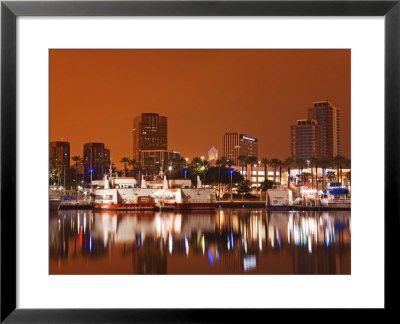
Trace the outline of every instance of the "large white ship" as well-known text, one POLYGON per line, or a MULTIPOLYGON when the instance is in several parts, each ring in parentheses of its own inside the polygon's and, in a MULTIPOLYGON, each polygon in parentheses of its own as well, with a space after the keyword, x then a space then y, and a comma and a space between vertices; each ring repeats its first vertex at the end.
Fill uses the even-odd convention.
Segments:
POLYGON ((166 180, 166 178, 160 180, 148 181, 142 179, 140 189, 137 185, 137 181, 133 178, 109 178, 106 175, 103 180, 92 181, 92 191, 94 195, 94 208, 106 210, 158 210, 162 209, 179 210, 201 210, 214 209, 216 206, 216 194, 215 189, 206 188, 202 188, 199 178, 197 188, 192 188, 190 180, 166 180))

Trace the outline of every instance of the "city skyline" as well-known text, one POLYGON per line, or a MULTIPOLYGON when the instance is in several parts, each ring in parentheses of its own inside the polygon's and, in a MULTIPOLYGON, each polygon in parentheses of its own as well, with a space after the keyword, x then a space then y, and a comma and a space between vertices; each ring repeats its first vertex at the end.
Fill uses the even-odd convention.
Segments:
POLYGON ((181 152, 183 157, 206 156, 209 149, 214 146, 221 152, 221 137, 227 132, 248 133, 259 139, 258 158, 285 158, 290 156, 290 127, 297 119, 302 119, 314 101, 329 100, 342 110, 342 154, 350 158, 350 50, 50 50, 50 141, 67 141, 71 143, 71 157, 75 155, 82 156, 84 142, 102 142, 111 150, 113 162, 120 168, 119 160, 125 156, 132 158, 132 125, 134 117, 142 113, 156 113, 168 117, 168 150, 181 152))

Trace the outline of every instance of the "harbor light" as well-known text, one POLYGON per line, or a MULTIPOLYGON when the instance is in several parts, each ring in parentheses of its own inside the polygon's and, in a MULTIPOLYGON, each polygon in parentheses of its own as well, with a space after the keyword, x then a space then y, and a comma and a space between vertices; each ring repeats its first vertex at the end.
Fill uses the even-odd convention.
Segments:
POLYGON ((233 198, 232 187, 232 178, 234 171, 232 168, 230 170, 229 168, 230 180, 230 200, 232 203, 233 198))

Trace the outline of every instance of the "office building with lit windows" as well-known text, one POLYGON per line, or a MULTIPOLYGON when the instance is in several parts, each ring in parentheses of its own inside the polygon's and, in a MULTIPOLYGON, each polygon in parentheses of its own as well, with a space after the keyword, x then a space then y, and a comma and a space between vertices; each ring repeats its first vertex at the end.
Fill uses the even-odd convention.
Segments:
POLYGON ((308 159, 312 157, 319 158, 321 155, 321 140, 320 142, 321 131, 320 127, 315 120, 310 120, 304 119, 302 120, 298 120, 296 125, 291 126, 291 156, 294 158, 304 159, 308 159))
POLYGON ((104 143, 91 142, 84 144, 83 157, 85 177, 90 173, 92 173, 92 179, 102 179, 104 172, 108 170, 109 165, 110 161, 110 150, 106 148, 104 143))
POLYGON ((152 165, 157 164, 159 164, 160 168, 161 168, 167 164, 171 160, 179 158, 181 155, 180 153, 175 151, 159 150, 141 150, 140 153, 140 161, 142 162, 142 166, 152 165))
POLYGON ((233 161, 233 165, 239 165, 239 156, 252 156, 258 158, 258 139, 244 134, 240 134, 236 132, 228 132, 223 135, 222 140, 222 156, 225 156, 228 160, 233 161))
POLYGON ((318 101, 313 103, 313 107, 308 110, 308 120, 315 120, 318 124, 320 128, 321 135, 320 136, 320 151, 321 157, 331 159, 338 155, 342 155, 341 138, 341 118, 340 109, 334 106, 330 101, 326 100, 327 101, 318 101))
POLYGON ((139 162, 143 162, 143 156, 142 151, 163 151, 167 150, 167 117, 158 115, 157 113, 142 113, 142 114, 134 118, 133 125, 133 159, 139 162))
POLYGON ((49 143, 49 152, 50 164, 50 168, 57 168, 56 161, 60 162, 62 166, 66 168, 67 171, 70 167, 70 143, 65 141, 55 141, 49 143))
POLYGON ((307 119, 298 120, 296 125, 291 126, 291 155, 295 158, 308 159, 312 157, 321 158, 332 159, 336 156, 342 154, 341 139, 341 120, 340 109, 336 107, 330 102, 327 100, 325 101, 317 101, 313 103, 313 107, 308 109, 308 114, 307 119))

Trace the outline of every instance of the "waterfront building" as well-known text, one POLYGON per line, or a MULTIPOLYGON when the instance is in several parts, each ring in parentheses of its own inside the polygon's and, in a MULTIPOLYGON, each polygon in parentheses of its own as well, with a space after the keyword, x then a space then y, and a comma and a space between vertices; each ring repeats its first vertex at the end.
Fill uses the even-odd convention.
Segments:
POLYGON ((104 143, 92 142, 84 144, 83 158, 85 177, 89 177, 92 172, 92 179, 100 179, 103 177, 103 173, 108 169, 110 160, 110 150, 106 148, 104 143))
MULTIPOLYGON (((259 187, 265 180, 265 170, 264 166, 262 166, 256 165, 251 168, 251 166, 247 164, 247 168, 244 168, 242 172, 242 166, 233 166, 232 168, 243 176, 245 180, 249 180, 250 182, 251 187, 259 187)), ((268 166, 267 171, 267 179, 271 181, 275 180, 274 179, 274 171, 275 170, 268 166)), ((282 174, 282 181, 286 181, 287 177, 283 171, 282 174)), ((279 168, 276 172, 276 181, 279 181, 279 168)))
POLYGON ((331 159, 338 155, 342 155, 341 138, 341 118, 340 109, 336 107, 330 102, 327 100, 325 101, 318 101, 313 103, 313 107, 308 110, 308 120, 316 120, 320 128, 321 133, 320 138, 320 151, 321 157, 331 159))
POLYGON ((62 163, 63 168, 65 167, 66 170, 69 170, 70 166, 70 143, 65 141, 55 141, 49 143, 49 152, 50 164, 50 168, 55 168, 57 167, 56 162, 56 160, 62 163))
POLYGON ((309 159, 312 157, 320 158, 321 154, 321 129, 316 120, 312 120, 302 119, 303 120, 298 120, 296 125, 291 126, 291 156, 294 158, 305 159, 309 159))
POLYGON ((157 113, 143 113, 140 115, 135 117, 133 123, 133 159, 139 162, 145 161, 141 158, 143 157, 142 151, 167 151, 167 117, 158 115, 157 113))
POLYGON ((222 140, 222 148, 223 154, 228 160, 232 161, 235 166, 239 165, 239 156, 252 156, 258 158, 258 139, 249 136, 244 134, 240 134, 236 132, 228 132, 223 135, 222 140))
MULTIPOLYGON (((297 168, 291 168, 289 176, 287 167, 282 168, 281 175, 278 167, 275 175, 275 180, 279 183, 281 179, 281 184, 285 186, 288 182, 290 175, 290 180, 291 186, 293 186, 300 183, 300 171, 308 175, 308 186, 311 186, 312 179, 311 174, 317 178, 318 185, 318 189, 323 189, 323 177, 325 180, 326 184, 330 182, 339 182, 340 180, 336 173, 338 171, 334 168, 329 168, 325 169, 325 174, 323 174, 323 170, 319 167, 317 171, 312 167, 306 167, 301 170, 297 168), (328 173, 334 173, 335 177, 330 180, 328 177, 328 173)), ((265 171, 264 166, 254 165, 252 169, 249 164, 242 172, 242 168, 239 166, 232 166, 233 169, 241 174, 245 179, 250 181, 251 187, 258 187, 265 181, 265 171)), ((348 168, 343 168, 342 172, 343 178, 342 184, 349 187, 351 181, 347 178, 346 174, 352 170, 348 168)), ((275 170, 268 165, 267 172, 267 179, 274 182, 274 174, 275 170)))

